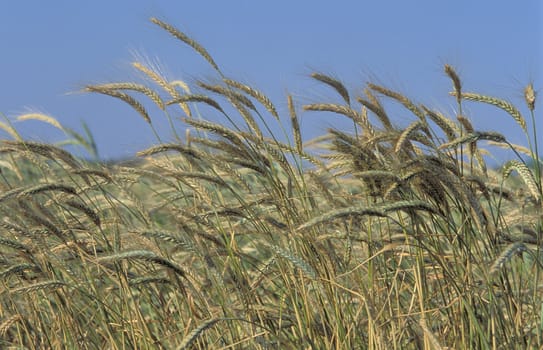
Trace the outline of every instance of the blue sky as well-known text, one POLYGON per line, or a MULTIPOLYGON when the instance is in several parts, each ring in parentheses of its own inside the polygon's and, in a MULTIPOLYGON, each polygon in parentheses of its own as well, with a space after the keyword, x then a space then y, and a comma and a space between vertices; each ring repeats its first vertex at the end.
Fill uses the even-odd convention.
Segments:
MULTIPOLYGON (((191 83, 198 79, 213 80, 217 77, 201 57, 147 20, 154 16, 169 22, 205 46, 228 77, 248 83, 267 94, 275 103, 281 114, 286 112, 286 93, 292 93, 299 104, 317 102, 340 102, 336 95, 307 77, 314 70, 327 73, 342 80, 353 93, 360 93, 366 81, 373 81, 399 91, 416 101, 450 114, 454 113, 454 100, 447 95, 452 86, 442 71, 444 63, 452 64, 460 74, 466 90, 504 97, 520 105, 524 86, 531 80, 538 91, 543 84, 542 57, 542 7, 539 0, 508 1, 504 0, 408 1, 208 1, 51 1, 0 1, 0 81, 0 113, 12 119, 31 110, 51 115, 67 126, 80 130, 83 119, 94 133, 102 158, 129 156, 157 141, 150 129, 135 112, 118 100, 106 97, 77 93, 85 84, 137 80, 138 74, 129 65, 135 60, 147 60, 160 65, 169 79, 178 79, 191 83)), ((522 134, 513 122, 497 110, 468 105, 466 112, 478 129, 504 132, 513 142, 524 143, 522 134)), ((309 112, 301 114, 302 128, 307 139, 331 126, 348 129, 350 124, 339 117, 322 119, 309 112)), ((52 128, 32 121, 14 124, 27 136, 42 141, 54 142, 62 139, 52 128)), ((164 115, 152 114, 153 121, 166 141, 170 136, 164 115)), ((397 125, 408 125, 409 113, 397 112, 397 125)))

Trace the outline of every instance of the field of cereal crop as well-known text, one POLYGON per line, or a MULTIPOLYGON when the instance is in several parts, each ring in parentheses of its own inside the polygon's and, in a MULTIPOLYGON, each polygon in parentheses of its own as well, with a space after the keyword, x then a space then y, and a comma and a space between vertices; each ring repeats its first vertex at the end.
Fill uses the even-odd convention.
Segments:
MULTIPOLYGON (((171 121, 174 138, 139 152, 135 161, 108 164, 79 157, 58 146, 23 139, 9 122, 0 125, 12 138, 0 142, 0 347, 23 349, 238 349, 535 349, 543 346, 543 227, 541 160, 538 149, 536 93, 529 83, 524 92, 526 104, 517 107, 500 97, 486 96, 465 87, 452 66, 444 65, 457 115, 445 115, 384 86, 369 83, 355 96, 338 80, 320 72, 311 75, 316 84, 325 84, 340 100, 301 105, 292 95, 287 97, 288 115, 280 115, 274 103, 256 88, 226 76, 205 48, 172 26, 153 17, 151 21, 176 39, 172 44, 188 45, 217 71, 214 83, 199 81, 191 87, 181 81, 168 81, 144 62, 133 62, 133 67, 147 78, 148 84, 126 82, 88 85, 84 90, 128 104, 153 128, 153 119, 166 116, 171 121), (474 103, 505 111, 526 135, 525 145, 512 144, 497 130, 475 130, 462 106, 474 103), (300 114, 335 113, 351 121, 351 130, 330 129, 317 138, 305 142, 298 122, 300 114), (387 111, 391 104, 400 105, 412 118, 407 127, 399 128, 387 111), (497 167, 485 165, 489 154, 505 148, 512 160, 497 167), (165 115, 155 116, 147 110, 150 102, 165 115), (283 130, 279 136, 269 130, 283 130)), ((69 139, 95 154, 97 148, 90 134, 82 135, 59 124, 53 117, 37 113, 21 115, 18 120, 39 120, 63 131, 69 139)))

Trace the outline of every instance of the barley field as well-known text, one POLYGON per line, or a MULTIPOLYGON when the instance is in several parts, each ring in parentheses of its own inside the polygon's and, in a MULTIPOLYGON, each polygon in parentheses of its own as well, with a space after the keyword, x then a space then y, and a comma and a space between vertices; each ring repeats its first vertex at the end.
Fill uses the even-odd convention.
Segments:
MULTIPOLYGON (((154 130, 153 120, 166 117, 171 122, 172 138, 156 134, 160 143, 140 151, 132 161, 108 163, 72 154, 61 146, 23 139, 7 119, 0 126, 10 136, 0 142, 0 348, 17 349, 537 349, 543 346, 543 249, 542 164, 538 149, 536 93, 532 84, 526 84, 524 106, 515 106, 503 98, 483 95, 464 87, 454 68, 446 64, 444 71, 451 82, 450 97, 458 112, 450 116, 385 87, 368 82, 355 96, 336 78, 317 72, 310 76, 337 96, 336 100, 303 105, 294 98, 273 102, 254 87, 226 76, 205 48, 169 24, 152 17, 151 21, 173 37, 172 44, 188 45, 215 69, 216 81, 199 81, 191 87, 181 80, 169 81, 147 64, 135 61, 132 68, 146 78, 147 84, 128 82, 87 85, 84 90, 126 103, 154 130), (465 105, 475 103, 506 112, 526 135, 525 145, 512 144, 497 130, 474 130, 470 116, 462 114, 465 105), (319 113, 341 115, 353 125, 347 130, 330 129, 310 141, 303 137, 299 118, 319 113), (399 128, 387 108, 401 106, 412 118, 407 127, 399 128), (488 157, 499 151, 511 156, 505 164, 486 166, 488 157), (287 115, 280 115, 276 103, 286 106, 287 115)), ((91 156, 97 152, 91 133, 81 134, 59 124, 52 116, 35 113, 18 116, 18 120, 38 120, 64 132, 72 144, 83 146, 91 156)))

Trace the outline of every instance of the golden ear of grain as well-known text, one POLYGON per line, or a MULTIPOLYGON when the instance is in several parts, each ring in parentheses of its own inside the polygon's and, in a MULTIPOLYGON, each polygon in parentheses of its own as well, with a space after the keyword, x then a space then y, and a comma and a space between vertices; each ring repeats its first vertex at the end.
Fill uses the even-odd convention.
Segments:
POLYGON ((21 136, 19 134, 10 124, 2 122, 0 122, 0 129, 1 129, 8 133, 14 140, 21 141, 23 140, 21 136))
POLYGON ((220 136, 228 140, 237 146, 244 148, 246 147, 241 137, 238 133, 227 128, 220 124, 210 122, 202 120, 197 120, 190 118, 183 118, 182 120, 186 123, 196 128, 208 131, 220 136))
POLYGON ((121 100, 125 102, 129 105, 140 114, 147 123, 151 124, 151 120, 146 110, 143 105, 130 95, 114 90, 100 88, 100 86, 86 86, 85 91, 98 93, 110 96, 121 100))
POLYGON ((169 85, 174 86, 178 86, 188 94, 192 93, 191 92, 189 85, 184 82, 185 81, 179 80, 174 80, 169 82, 169 85))
POLYGON ((71 207, 79 210, 83 212, 96 226, 100 226, 101 222, 100 218, 97 213, 85 204, 79 201, 71 200, 64 202, 71 207))
POLYGON ((223 114, 225 114, 225 113, 222 108, 218 103, 208 96, 202 95, 190 94, 192 95, 186 95, 180 96, 172 100, 167 102, 166 105, 179 104, 177 103, 183 104, 189 102, 201 102, 206 104, 214 108, 219 111, 223 114))
POLYGON ((16 121, 35 120, 41 121, 51 125, 58 129, 63 131, 64 129, 58 121, 54 118, 44 114, 40 113, 30 113, 22 115, 21 115, 17 117, 16 121))
POLYGON ((367 83, 368 87, 373 90, 386 96, 394 99, 401 103, 402 105, 422 120, 424 120, 425 116, 422 110, 413 103, 413 102, 403 95, 394 91, 390 90, 386 88, 372 83, 367 83))
POLYGON ((387 130, 391 130, 394 128, 393 127, 388 116, 385 111, 382 107, 360 97, 359 96, 356 100, 366 108, 375 114, 379 119, 385 128, 387 130))
POLYGON ((502 172, 504 178, 507 178, 512 172, 514 169, 520 175, 523 181, 536 201, 541 201, 541 194, 538 186, 534 178, 532 171, 523 163, 517 160, 511 160, 504 165, 502 172))
POLYGON ((526 103, 528 107, 532 112, 533 110, 534 112, 537 93, 535 91, 532 83, 529 83, 524 90, 524 95, 526 103))
POLYGON ((184 146, 179 144, 159 144, 161 145, 153 146, 143 151, 139 151, 136 155, 140 157, 153 155, 159 153, 171 151, 175 151, 187 156, 198 159, 202 158, 201 157, 196 150, 188 146, 184 146))
POLYGON ((241 115, 252 132, 256 136, 258 140, 263 140, 263 135, 261 130, 258 124, 251 113, 236 99, 230 99, 230 101, 240 114, 241 115))
POLYGON ((155 91, 144 85, 135 83, 108 83, 106 84, 94 85, 93 88, 100 90, 130 90, 134 91, 139 92, 147 96, 162 110, 164 110, 165 106, 160 96, 155 91))
POLYGON ((42 192, 49 191, 60 191, 66 193, 73 194, 71 195, 76 195, 77 193, 74 187, 62 184, 56 184, 53 183, 49 184, 43 184, 32 186, 23 190, 17 195, 18 199, 26 198, 42 192))
POLYGON ((225 78, 223 79, 226 84, 230 86, 238 89, 244 92, 254 98, 261 103, 276 120, 279 120, 279 116, 274 105, 268 97, 259 91, 245 84, 243 84, 234 80, 225 78))
POLYGON ((257 111, 256 107, 249 98, 242 94, 237 91, 235 91, 224 86, 218 85, 212 85, 199 81, 197 85, 207 90, 223 96, 230 100, 234 99, 242 103, 243 105, 256 112, 257 111))
POLYGON ((444 69, 445 73, 450 77, 453 83, 454 90, 456 94, 457 98, 457 103, 460 104, 461 102, 461 92, 462 88, 461 81, 458 75, 452 66, 445 64, 444 69))
POLYGON ((505 137, 499 133, 495 132, 474 131, 473 133, 470 133, 451 141, 452 142, 445 143, 439 146, 438 149, 453 148, 461 144, 477 142, 479 140, 487 140, 493 142, 493 144, 502 143, 508 143, 505 137))
POLYGON ((87 169, 77 169, 71 172, 71 173, 83 176, 84 177, 91 176, 95 176, 100 177, 107 181, 107 182, 111 182, 113 179, 110 173, 106 171, 97 169, 91 169, 85 168, 87 169))
POLYGON ((527 156, 532 157, 533 153, 530 149, 524 146, 516 144, 514 144, 504 141, 488 141, 488 144, 494 146, 507 149, 511 148, 515 151, 519 153, 523 154, 527 156))
POLYGON ((311 74, 311 77, 331 87, 343 98, 347 105, 350 105, 350 97, 348 91, 342 83, 338 80, 334 78, 324 74, 315 72, 311 74))
POLYGON ((11 327, 11 326, 17 322, 26 320, 19 314, 16 314, 9 317, 3 321, 0 325, 0 336, 1 338, 5 338, 6 334, 11 327))
POLYGON ((220 73, 220 70, 218 66, 212 58, 210 54, 198 43, 171 25, 164 22, 152 16, 151 22, 157 25, 167 31, 173 36, 186 44, 190 46, 204 58, 214 69, 220 73))
POLYGON ((454 148, 455 147, 459 145, 469 143, 473 143, 478 140, 479 136, 479 135, 478 131, 474 133, 470 133, 451 141, 452 142, 445 143, 439 146, 438 149, 454 148))
MULTIPOLYGON (((457 119, 464 128, 468 135, 469 134, 474 134, 474 129, 472 125, 470 120, 466 117, 462 115, 457 115, 457 119)), ((468 143, 470 154, 473 157, 477 149, 477 143, 474 141, 468 143)))
POLYGON ((287 102, 290 116, 293 133, 296 149, 299 154, 303 154, 303 144, 302 139, 299 122, 298 119, 295 109, 293 99, 291 95, 287 95, 287 102))
POLYGON ((409 125, 400 135, 398 139, 394 148, 394 152, 397 153, 404 147, 405 143, 413 133, 419 129, 423 128, 426 126, 424 124, 421 120, 417 120, 409 125))
MULTIPOLYGON (((497 98, 474 93, 464 92, 466 93, 461 93, 461 98, 463 99, 489 104, 497 107, 503 110, 509 114, 517 123, 522 129, 527 134, 527 129, 526 122, 524 118, 520 112, 509 102, 502 99, 497 98)), ((456 96, 456 92, 451 92, 450 95, 456 96)))
POLYGON ((363 126, 364 121, 361 115, 353 109, 349 107, 341 105, 328 103, 330 104, 314 104, 304 105, 303 108, 306 111, 318 111, 331 112, 343 115, 349 118, 358 124, 363 126))
POLYGON ((426 114, 445 134, 448 140, 451 141, 457 138, 458 130, 457 125, 448 118, 447 118, 439 112, 435 112, 431 110, 424 106, 422 108, 426 114))
POLYGON ((466 117, 462 115, 457 115, 457 119, 462 125, 467 133, 474 133, 475 130, 470 120, 466 117))
POLYGON ((75 169, 81 168, 79 161, 75 158, 68 152, 60 148, 47 144, 37 142, 29 141, 13 141, 5 140, 1 143, 9 148, 23 152, 28 152, 37 154, 55 161, 61 160, 70 166, 75 169))
MULTIPOLYGON (((148 78, 162 88, 173 98, 177 98, 181 96, 174 86, 180 86, 186 93, 190 94, 190 90, 187 84, 179 80, 169 83, 159 74, 154 70, 146 66, 139 62, 132 62, 133 67, 145 74, 148 78)), ((192 114, 186 103, 181 103, 180 106, 182 108, 186 115, 190 117, 192 114)))

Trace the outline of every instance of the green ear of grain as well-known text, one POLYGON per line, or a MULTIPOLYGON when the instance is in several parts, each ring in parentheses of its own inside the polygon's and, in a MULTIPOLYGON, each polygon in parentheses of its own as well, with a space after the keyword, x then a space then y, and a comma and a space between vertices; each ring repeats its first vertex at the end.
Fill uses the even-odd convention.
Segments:
POLYGON ((440 213, 432 206, 428 203, 424 201, 417 200, 413 200, 409 201, 405 200, 406 201, 400 201, 389 203, 383 205, 379 208, 386 213, 401 210, 419 210, 428 212, 434 214, 440 213))
POLYGON ((174 263, 150 251, 144 250, 132 250, 134 251, 129 251, 115 254, 98 258, 98 262, 116 262, 124 260, 140 260, 152 262, 169 268, 184 278, 186 275, 185 271, 181 267, 174 263))
POLYGON ((17 195, 18 199, 29 197, 39 193, 50 191, 58 191, 63 192, 69 194, 76 195, 77 193, 74 187, 62 184, 56 184, 44 184, 33 186, 22 191, 17 195))
POLYGON ((218 322, 222 321, 226 321, 239 320, 236 318, 214 318, 207 320, 202 323, 184 338, 181 343, 176 349, 179 350, 185 350, 189 348, 202 332, 216 324, 218 322))
POLYGON ((15 274, 19 274, 24 271, 29 270, 38 270, 38 268, 36 265, 32 264, 22 263, 24 264, 19 264, 11 266, 8 268, 0 272, 0 279, 5 279, 10 276, 15 274))
POLYGON ((490 269, 490 273, 493 274, 500 270, 501 268, 517 254, 527 251, 526 245, 522 242, 515 242, 506 247, 492 265, 490 269))
POLYGON ((0 245, 2 245, 17 250, 24 252, 29 252, 30 248, 27 246, 19 242, 0 236, 0 245))
POLYGON ((137 232, 146 237, 158 239, 167 242, 171 243, 186 250, 191 252, 198 253, 196 246, 192 242, 187 240, 183 238, 168 232, 150 231, 137 232))
POLYGON ((56 280, 51 280, 49 281, 41 282, 26 286, 10 290, 10 293, 15 294, 26 294, 42 290, 55 290, 68 285, 64 282, 56 280))
POLYGON ((340 218, 358 216, 363 216, 370 215, 368 216, 387 217, 386 213, 378 208, 370 208, 358 206, 354 206, 346 208, 335 209, 314 218, 299 226, 296 230, 303 230, 314 226, 323 223, 329 222, 336 219, 340 218))
POLYGON ((308 277, 312 279, 316 279, 317 275, 314 269, 306 262, 300 257, 290 252, 285 250, 280 247, 274 245, 271 247, 275 252, 276 254, 289 261, 295 266, 301 270, 308 277))

